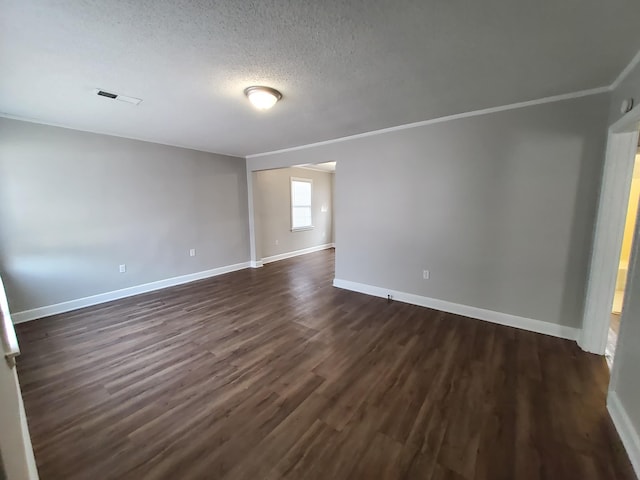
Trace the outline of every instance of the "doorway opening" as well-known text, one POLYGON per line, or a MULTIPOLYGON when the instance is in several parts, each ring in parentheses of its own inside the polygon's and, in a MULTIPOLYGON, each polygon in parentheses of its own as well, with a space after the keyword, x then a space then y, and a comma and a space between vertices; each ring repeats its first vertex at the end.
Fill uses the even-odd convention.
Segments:
MULTIPOLYGON (((607 352, 609 333, 616 328, 620 331, 625 329, 624 299, 618 293, 618 301, 622 300, 621 314, 616 319, 620 321, 611 330, 613 306, 619 272, 621 254, 635 161, 638 152, 640 124, 640 107, 625 114, 609 128, 598 210, 586 296, 582 327, 578 340, 580 347, 585 351, 605 356, 607 352)), ((624 337, 620 336, 612 346, 610 364, 614 357, 613 352, 624 341, 624 337)), ((616 375, 617 369, 614 364, 609 389, 615 390, 616 375)))
POLYGON ((251 182, 253 210, 253 232, 257 267, 281 260, 335 247, 334 219, 334 182, 336 162, 326 162, 318 164, 308 164, 253 171, 251 182))
POLYGON ((605 354, 609 367, 612 368, 617 341, 620 329, 620 322, 623 311, 624 303, 625 290, 627 283, 629 264, 635 228, 638 216, 638 207, 640 200, 640 146, 636 152, 634 163, 628 202, 626 208, 626 212, 623 237, 620 252, 613 302, 611 310, 609 329, 605 354))

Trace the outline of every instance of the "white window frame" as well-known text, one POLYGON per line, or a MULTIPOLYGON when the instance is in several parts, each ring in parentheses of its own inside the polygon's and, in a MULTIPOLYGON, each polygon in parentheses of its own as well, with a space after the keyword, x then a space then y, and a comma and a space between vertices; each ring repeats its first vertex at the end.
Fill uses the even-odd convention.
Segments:
POLYGON ((308 178, 290 177, 290 223, 292 232, 311 230, 314 228, 313 221, 313 180, 308 178), (298 205, 294 204, 293 193, 293 181, 298 182, 304 182, 310 184, 310 205, 298 205), (295 227, 293 225, 293 211, 294 207, 309 207, 310 211, 311 222, 309 226, 295 227))

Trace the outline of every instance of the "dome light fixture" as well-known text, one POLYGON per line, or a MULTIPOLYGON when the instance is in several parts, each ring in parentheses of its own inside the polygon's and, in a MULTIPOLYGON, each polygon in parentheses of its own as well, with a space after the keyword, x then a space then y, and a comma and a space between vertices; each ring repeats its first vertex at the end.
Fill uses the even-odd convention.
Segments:
POLYGON ((282 98, 282 94, 278 91, 272 88, 264 86, 250 86, 244 90, 245 95, 246 95, 251 103, 259 110, 267 110, 274 106, 276 102, 282 98))

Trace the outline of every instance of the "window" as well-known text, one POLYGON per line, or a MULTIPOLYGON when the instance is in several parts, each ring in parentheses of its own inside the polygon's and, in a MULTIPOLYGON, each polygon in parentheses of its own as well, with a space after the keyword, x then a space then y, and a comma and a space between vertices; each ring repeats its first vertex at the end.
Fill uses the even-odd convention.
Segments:
POLYGON ((310 229, 313 228, 312 221, 312 180, 292 177, 291 180, 291 231, 310 229))

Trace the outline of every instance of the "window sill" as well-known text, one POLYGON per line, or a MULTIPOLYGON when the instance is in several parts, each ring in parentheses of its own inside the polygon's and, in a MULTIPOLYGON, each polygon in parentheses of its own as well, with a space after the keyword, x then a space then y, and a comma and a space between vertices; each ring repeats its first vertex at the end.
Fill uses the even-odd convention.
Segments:
POLYGON ((302 227, 291 228, 291 232, 295 232, 313 230, 314 228, 313 224, 312 226, 302 227))

